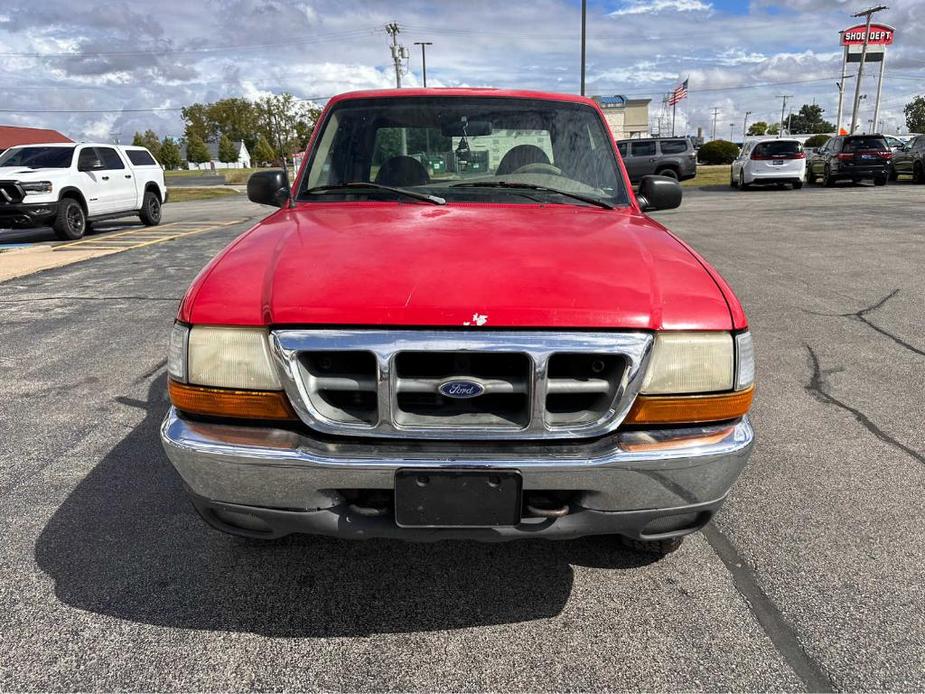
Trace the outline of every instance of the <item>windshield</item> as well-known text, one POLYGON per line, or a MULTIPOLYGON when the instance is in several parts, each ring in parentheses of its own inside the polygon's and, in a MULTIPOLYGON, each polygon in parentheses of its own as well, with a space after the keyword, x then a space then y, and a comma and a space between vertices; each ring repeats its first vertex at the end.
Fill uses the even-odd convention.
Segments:
POLYGON ((0 166, 19 166, 33 168, 66 168, 70 167, 75 147, 40 147, 26 147, 10 149, 0 156, 0 166))
POLYGON ((445 198, 448 204, 456 202, 555 203, 587 206, 589 202, 555 193, 559 191, 575 194, 613 205, 629 204, 608 134, 598 113, 586 104, 514 98, 402 97, 347 101, 333 109, 319 133, 307 171, 301 182, 299 200, 317 201, 383 199, 403 199, 394 192, 370 189, 326 190, 319 196, 306 191, 313 188, 363 182, 408 189, 445 198))

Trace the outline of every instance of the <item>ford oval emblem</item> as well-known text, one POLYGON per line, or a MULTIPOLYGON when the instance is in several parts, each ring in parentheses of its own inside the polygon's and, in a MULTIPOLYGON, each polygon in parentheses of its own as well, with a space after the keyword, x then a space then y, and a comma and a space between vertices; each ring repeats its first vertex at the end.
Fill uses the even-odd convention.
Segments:
POLYGON ((447 397, 457 399, 466 399, 476 397, 484 393, 485 387, 476 381, 456 379, 441 383, 438 389, 441 394, 447 397))

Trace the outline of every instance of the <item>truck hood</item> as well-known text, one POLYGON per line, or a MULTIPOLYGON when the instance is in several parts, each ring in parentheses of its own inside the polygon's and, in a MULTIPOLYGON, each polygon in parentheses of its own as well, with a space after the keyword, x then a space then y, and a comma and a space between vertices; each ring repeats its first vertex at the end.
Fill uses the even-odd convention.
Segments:
POLYGON ((70 174, 70 170, 62 168, 45 168, 31 169, 27 167, 18 166, 16 167, 0 167, 0 180, 33 181, 49 180, 56 178, 65 177, 70 174))
POLYGON ((193 324, 278 325, 450 326, 728 330, 733 327, 730 308, 713 272, 693 251, 648 217, 631 209, 609 210, 571 205, 453 204, 439 207, 415 203, 358 202, 354 203, 312 203, 276 212, 234 242, 202 271, 181 305, 180 318, 193 324))

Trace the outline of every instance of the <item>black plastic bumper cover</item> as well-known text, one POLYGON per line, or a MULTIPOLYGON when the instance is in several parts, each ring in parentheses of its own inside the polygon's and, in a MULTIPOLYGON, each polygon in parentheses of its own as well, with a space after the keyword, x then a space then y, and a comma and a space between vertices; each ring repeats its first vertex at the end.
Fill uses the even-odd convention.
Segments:
POLYGON ((426 542, 445 540, 472 540, 493 542, 532 538, 566 540, 584 536, 613 534, 641 540, 657 540, 689 534, 698 530, 710 521, 725 499, 677 508, 613 512, 576 508, 561 518, 527 518, 517 525, 492 528, 446 528, 400 527, 396 524, 392 512, 374 518, 356 512, 346 504, 315 511, 291 511, 232 504, 199 497, 186 489, 196 510, 209 525, 226 533, 255 538, 272 539, 295 533, 303 533, 351 539, 382 538, 426 542))

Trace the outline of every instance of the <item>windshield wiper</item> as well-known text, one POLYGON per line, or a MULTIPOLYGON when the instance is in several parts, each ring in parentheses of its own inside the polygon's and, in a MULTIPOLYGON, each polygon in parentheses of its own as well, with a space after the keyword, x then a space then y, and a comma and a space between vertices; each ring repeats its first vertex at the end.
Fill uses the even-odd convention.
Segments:
POLYGON ((308 194, 335 192, 342 192, 346 190, 370 189, 387 191, 439 205, 445 205, 446 201, 444 198, 434 195, 424 193, 403 188, 383 185, 369 182, 350 182, 346 183, 316 186, 303 191, 308 194))
POLYGON ((610 210, 614 209, 614 206, 602 200, 581 194, 565 191, 551 187, 537 184, 519 182, 497 181, 474 181, 452 184, 450 188, 461 187, 474 187, 497 188, 522 189, 532 190, 557 194, 601 207, 610 210))

